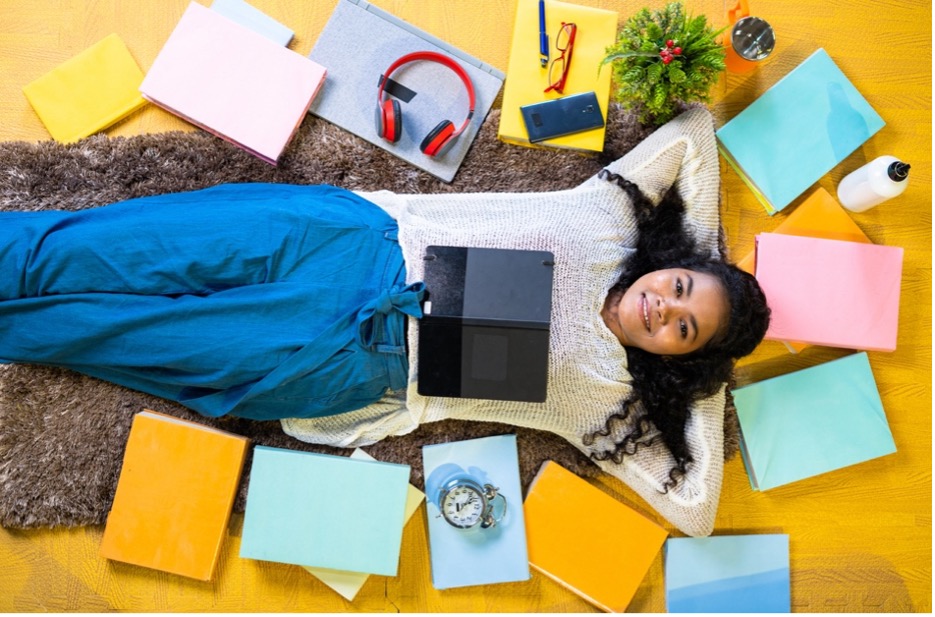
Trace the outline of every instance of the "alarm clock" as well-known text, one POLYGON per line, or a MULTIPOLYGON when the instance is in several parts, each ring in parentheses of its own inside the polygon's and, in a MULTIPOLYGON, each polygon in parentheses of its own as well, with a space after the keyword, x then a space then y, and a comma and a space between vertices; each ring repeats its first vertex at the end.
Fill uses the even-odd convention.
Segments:
POLYGON ((450 478, 442 484, 437 494, 436 503, 444 520, 457 529, 487 529, 493 527, 502 520, 506 513, 506 498, 500 493, 498 488, 488 483, 482 484, 465 472, 450 478))

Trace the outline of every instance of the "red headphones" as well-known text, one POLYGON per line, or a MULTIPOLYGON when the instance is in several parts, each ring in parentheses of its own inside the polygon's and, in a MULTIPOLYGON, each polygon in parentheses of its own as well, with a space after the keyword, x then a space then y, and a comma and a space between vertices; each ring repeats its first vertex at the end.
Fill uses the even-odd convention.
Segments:
POLYGON ((420 145, 420 150, 429 157, 441 156, 451 147, 458 136, 466 129, 474 114, 475 100, 474 88, 470 78, 463 68, 449 57, 436 52, 422 51, 404 55, 394 62, 385 72, 378 89, 378 103, 376 111, 376 129, 379 136, 393 143, 398 142, 402 134, 402 115, 399 101, 393 98, 384 99, 385 86, 391 75, 402 65, 416 61, 430 61, 439 63, 449 68, 457 74, 466 87, 469 100, 469 110, 467 116, 459 128, 455 129, 454 124, 448 120, 443 120, 425 136, 420 145))

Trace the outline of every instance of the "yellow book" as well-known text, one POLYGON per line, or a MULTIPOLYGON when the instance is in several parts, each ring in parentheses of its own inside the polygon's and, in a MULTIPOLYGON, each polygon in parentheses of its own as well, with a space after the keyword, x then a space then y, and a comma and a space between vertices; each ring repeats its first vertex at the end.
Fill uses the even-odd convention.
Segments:
POLYGON ((109 127, 147 103, 138 90, 143 78, 143 73, 118 35, 112 34, 25 86, 22 91, 54 139, 62 143, 70 143, 109 127))
MULTIPOLYGON (((563 23, 576 23, 577 29, 567 79, 562 93, 544 91, 549 85, 549 69, 540 65, 539 26, 539 0, 519 0, 517 4, 506 79, 504 86, 498 137, 501 141, 518 145, 532 146, 519 108, 524 105, 550 100, 577 93, 595 91, 606 123, 612 72, 609 66, 600 67, 608 48, 616 39, 618 12, 550 0, 545 1, 546 21, 546 32, 549 36, 550 62, 560 55, 555 48, 555 38, 563 23)), ((606 131, 603 127, 536 143, 536 145, 600 152, 603 148, 606 131)))
POLYGON ((112 507, 107 520, 99 552, 106 558, 207 581, 212 578, 224 540, 249 441, 244 437, 178 418, 147 410, 134 416, 112 507))

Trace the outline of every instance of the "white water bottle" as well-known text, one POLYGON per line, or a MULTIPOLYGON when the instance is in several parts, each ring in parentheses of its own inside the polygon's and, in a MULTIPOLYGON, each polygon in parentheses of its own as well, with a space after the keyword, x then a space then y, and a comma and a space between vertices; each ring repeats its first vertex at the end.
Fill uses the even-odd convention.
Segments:
POLYGON ((909 165, 892 156, 886 155, 879 157, 848 174, 838 185, 837 194, 838 200, 844 207, 853 212, 863 212, 886 200, 898 196, 906 189, 908 182, 909 165))

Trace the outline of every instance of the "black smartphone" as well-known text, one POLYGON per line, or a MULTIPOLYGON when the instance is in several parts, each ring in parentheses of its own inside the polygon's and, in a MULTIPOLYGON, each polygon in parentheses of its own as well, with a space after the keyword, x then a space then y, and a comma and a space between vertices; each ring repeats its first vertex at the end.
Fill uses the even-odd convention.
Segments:
POLYGON ((595 129, 604 126, 604 118, 595 92, 591 91, 527 105, 521 106, 520 110, 524 120, 531 144, 537 142, 574 133, 595 129))

